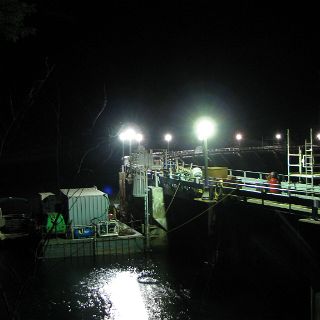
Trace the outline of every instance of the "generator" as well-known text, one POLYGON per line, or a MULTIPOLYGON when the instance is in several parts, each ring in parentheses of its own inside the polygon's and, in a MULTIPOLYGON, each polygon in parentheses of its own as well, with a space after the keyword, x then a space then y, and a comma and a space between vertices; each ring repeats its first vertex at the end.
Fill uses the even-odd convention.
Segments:
POLYGON ((119 225, 117 221, 115 220, 111 220, 109 221, 100 221, 97 225, 97 235, 101 237, 110 236, 117 236, 119 232, 119 225))

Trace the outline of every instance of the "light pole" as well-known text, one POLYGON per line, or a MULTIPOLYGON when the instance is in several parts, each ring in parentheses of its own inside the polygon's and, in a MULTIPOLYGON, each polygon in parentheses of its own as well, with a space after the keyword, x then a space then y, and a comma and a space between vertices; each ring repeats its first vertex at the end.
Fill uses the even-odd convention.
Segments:
POLYGON ((167 150, 169 153, 169 145, 172 139, 172 135, 168 133, 164 136, 165 141, 167 141, 167 150))
MULTIPOLYGON (((127 129, 123 131, 119 134, 119 138, 122 142, 122 155, 124 158, 124 143, 125 141, 129 141, 129 155, 131 155, 131 150, 132 140, 136 139, 137 135, 134 129, 130 128, 127 128, 127 129)), ((142 139, 142 134, 140 138, 142 139)))
POLYGON ((140 144, 143 139, 143 135, 141 133, 137 133, 135 137, 135 139, 138 143, 138 151, 140 148, 140 144))
POLYGON ((277 142, 277 144, 280 144, 280 139, 281 141, 282 137, 281 133, 276 133, 275 136, 275 138, 277 142))
POLYGON ((126 138, 129 142, 129 155, 131 155, 132 139, 133 141, 136 135, 135 131, 131 128, 130 128, 126 130, 126 138))
MULTIPOLYGON (((204 183, 204 195, 208 190, 208 184, 209 186, 208 179, 208 154, 207 141, 210 136, 214 133, 215 126, 211 119, 207 118, 200 118, 196 123, 195 128, 197 136, 199 140, 203 141, 204 151, 203 149, 204 157, 205 172, 204 175, 205 178, 204 183)), ((204 196, 207 197, 207 194, 204 196)))
POLYGON ((119 138, 122 142, 122 158, 124 158, 124 142, 126 139, 126 132, 124 131, 119 134, 119 138))
POLYGON ((235 136, 236 141, 237 140, 239 148, 241 144, 241 142, 242 138, 243 140, 243 135, 241 133, 237 133, 235 136))
POLYGON ((165 134, 164 139, 167 143, 166 157, 165 161, 166 159, 166 168, 168 168, 168 162, 169 146, 170 142, 172 139, 172 135, 170 133, 166 133, 168 134, 165 134))

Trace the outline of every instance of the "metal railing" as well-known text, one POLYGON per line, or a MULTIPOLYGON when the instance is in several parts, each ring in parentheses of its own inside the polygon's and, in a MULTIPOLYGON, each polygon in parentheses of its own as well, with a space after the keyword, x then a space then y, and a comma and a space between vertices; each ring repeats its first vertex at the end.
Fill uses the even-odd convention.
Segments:
MULTIPOLYGON (((228 178, 217 178, 209 177, 208 182, 210 187, 220 186, 224 188, 235 189, 240 189, 245 192, 248 191, 258 193, 265 193, 277 196, 280 195, 291 197, 306 198, 312 198, 316 200, 320 200, 320 186, 316 186, 309 190, 305 190, 304 184, 298 183, 288 182, 287 175, 279 174, 279 183, 271 183, 266 179, 269 173, 252 171, 228 169, 228 178)), ((186 175, 183 171, 170 175, 170 179, 189 182, 201 189, 205 181, 201 178, 195 178, 190 175, 186 175)), ((164 175, 163 173, 159 173, 160 175, 164 175)))

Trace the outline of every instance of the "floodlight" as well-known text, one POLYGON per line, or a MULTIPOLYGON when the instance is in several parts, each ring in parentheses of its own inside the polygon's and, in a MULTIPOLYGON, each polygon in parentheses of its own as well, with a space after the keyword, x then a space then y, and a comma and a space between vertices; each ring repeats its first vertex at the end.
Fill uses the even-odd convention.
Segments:
POLYGON ((119 134, 119 138, 121 141, 125 141, 127 137, 126 136, 126 132, 124 131, 119 134))
POLYGON ((136 135, 135 130, 131 128, 129 128, 125 131, 126 137, 126 139, 130 141, 134 140, 134 139, 136 135))
POLYGON ((215 125, 213 121, 211 119, 207 118, 201 118, 196 122, 195 129, 197 136, 199 140, 205 140, 207 139, 214 134, 215 129, 215 125))
POLYGON ((139 143, 143 140, 143 135, 141 133, 137 133, 135 136, 135 140, 139 143))
POLYGON ((167 133, 164 137, 165 141, 170 142, 172 139, 172 135, 168 133, 168 135, 167 133))

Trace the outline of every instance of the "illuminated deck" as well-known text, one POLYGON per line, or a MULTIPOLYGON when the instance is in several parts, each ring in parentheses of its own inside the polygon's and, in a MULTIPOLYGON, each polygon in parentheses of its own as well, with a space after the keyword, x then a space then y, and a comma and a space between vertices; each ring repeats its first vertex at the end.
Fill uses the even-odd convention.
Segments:
MULTIPOLYGON (((263 206, 293 212, 298 212, 303 216, 318 219, 318 211, 320 196, 320 173, 312 171, 312 174, 300 173, 278 174, 278 184, 274 186, 270 187, 267 177, 270 172, 264 172, 244 170, 240 170, 227 168, 227 174, 222 177, 209 177, 208 186, 210 197, 204 198, 202 193, 204 189, 204 177, 194 177, 192 174, 192 168, 200 168, 204 173, 203 158, 203 153, 201 149, 191 150, 174 151, 164 154, 163 151, 153 152, 153 157, 159 160, 149 167, 149 174, 156 175, 159 180, 159 186, 162 186, 167 193, 173 190, 180 196, 192 195, 195 200, 209 203, 213 203, 225 196, 236 197, 241 201, 249 204, 263 206)), ((263 146, 265 147, 231 148, 224 148, 208 150, 208 157, 219 156, 223 158, 227 155, 238 156, 247 153, 257 154, 259 159, 260 152, 278 155, 282 154, 285 159, 286 149, 284 146, 263 146)), ((320 147, 314 147, 318 150, 320 147)))
POLYGON ((177 190, 179 187, 179 195, 189 194, 194 195, 194 200, 208 203, 212 203, 216 202, 223 197, 230 197, 237 198, 242 202, 249 204, 270 207, 291 212, 299 212, 302 216, 309 217, 318 218, 318 208, 320 197, 320 190, 319 186, 315 186, 312 190, 307 189, 303 183, 289 185, 287 182, 283 182, 271 193, 267 180, 250 178, 245 178, 242 176, 233 176, 233 181, 226 179, 209 180, 209 187, 212 197, 209 199, 203 199, 202 195, 202 191, 204 187, 203 181, 188 181, 171 177, 165 177, 160 175, 160 185, 166 190, 177 190))

